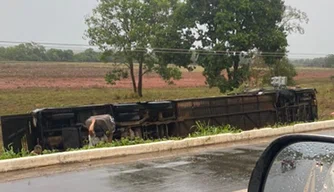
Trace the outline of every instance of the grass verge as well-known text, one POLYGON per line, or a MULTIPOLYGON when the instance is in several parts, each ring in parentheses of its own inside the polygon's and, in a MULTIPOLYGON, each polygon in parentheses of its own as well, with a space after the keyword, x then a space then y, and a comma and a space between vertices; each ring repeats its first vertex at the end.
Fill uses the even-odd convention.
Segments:
MULTIPOLYGON (((84 105, 110 103, 134 102, 141 101, 145 101, 162 100, 199 97, 217 96, 222 95, 216 87, 212 89, 205 87, 195 87, 193 88, 179 88, 157 89, 148 89, 144 90, 144 97, 140 98, 134 94, 130 89, 96 88, 75 89, 63 88, 30 88, 10 90, 0 91, 0 105, 2 106, 0 109, 0 116, 12 114, 18 114, 27 113, 37 108, 52 107, 66 107, 84 105)), ((309 82, 311 81, 300 80, 296 83, 302 87, 316 88, 318 91, 317 97, 319 110, 319 120, 326 120, 334 117, 330 115, 334 110, 334 84, 329 78, 325 80, 309 82)))
POLYGON ((0 116, 7 115, 27 113, 37 108, 52 107, 65 107, 96 104, 129 102, 146 101, 163 100, 184 98, 203 97, 222 95, 218 89, 211 89, 204 87, 197 87, 193 88, 185 88, 153 89, 144 90, 144 97, 140 98, 134 94, 130 89, 97 88, 75 89, 66 89, 44 88, 22 89, 0 91, 0 116))
POLYGON ((214 126, 212 125, 197 121, 195 125, 191 128, 195 130, 194 131, 193 133, 189 134, 189 137, 197 137, 215 135, 229 133, 240 133, 243 131, 240 129, 238 129, 229 125, 214 126))

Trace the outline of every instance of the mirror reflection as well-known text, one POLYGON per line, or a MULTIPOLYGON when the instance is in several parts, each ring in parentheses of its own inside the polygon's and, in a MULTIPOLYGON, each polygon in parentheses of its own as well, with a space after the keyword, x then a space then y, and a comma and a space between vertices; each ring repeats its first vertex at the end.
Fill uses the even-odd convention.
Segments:
POLYGON ((293 144, 283 149, 276 157, 269 172, 265 186, 265 192, 290 192, 294 191, 311 192, 334 192, 334 144, 317 142, 302 142, 293 144))

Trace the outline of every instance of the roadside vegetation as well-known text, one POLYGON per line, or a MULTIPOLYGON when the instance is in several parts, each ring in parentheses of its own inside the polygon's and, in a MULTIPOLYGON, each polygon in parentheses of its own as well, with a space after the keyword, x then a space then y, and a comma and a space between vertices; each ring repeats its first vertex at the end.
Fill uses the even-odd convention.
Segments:
POLYGON ((189 137, 197 137, 215 135, 229 133, 239 133, 243 131, 241 130, 231 126, 232 125, 222 125, 218 126, 210 125, 210 123, 207 124, 204 122, 197 121, 196 124, 190 129, 194 130, 193 132, 189 134, 189 137))
POLYGON ((116 103, 131 102, 146 101, 163 100, 185 98, 201 97, 216 96, 221 95, 218 89, 210 89, 206 87, 194 88, 172 88, 150 89, 144 90, 145 95, 141 98, 127 89, 105 88, 88 88, 82 89, 58 88, 40 88, 18 89, 0 91, 0 103, 2 107, 0 109, 0 116, 6 115, 30 113, 33 110, 37 108, 50 107, 64 107, 95 104, 116 103))
MULTIPOLYGON (((119 140, 113 140, 112 142, 108 143, 101 142, 94 146, 85 145, 85 146, 79 149, 69 149, 66 151, 75 151, 102 148, 116 147, 123 146, 127 146, 141 144, 152 143, 170 140, 183 140, 179 137, 169 137, 171 138, 155 139, 153 140, 149 139, 145 140, 140 138, 135 138, 133 141, 127 138, 123 138, 119 140)), ((236 129, 229 125, 217 126, 212 126, 208 124, 200 122, 196 122, 196 124, 192 127, 193 131, 187 138, 193 138, 203 136, 207 136, 228 133, 240 133, 241 131, 240 129, 236 129)), ((0 155, 0 160, 18 158, 32 156, 36 156, 28 152, 27 150, 23 149, 18 153, 14 153, 13 147, 9 146, 9 150, 3 149, 0 155)), ((44 150, 41 154, 51 154, 61 152, 56 150, 44 150)))
MULTIPOLYGON (((81 89, 77 88, 27 88, 6 90, 0 92, 0 103, 2 107, 0 109, 0 116, 18 114, 23 114, 28 113, 37 108, 50 107, 65 107, 94 104, 115 103, 146 101, 162 100, 198 97, 218 96, 222 96, 218 88, 199 87, 179 88, 166 88, 144 89, 144 97, 139 97, 128 89, 114 88, 85 88, 81 89)), ((313 80, 303 79, 297 80, 297 85, 303 88, 316 88, 318 92, 317 95, 319 114, 319 120, 324 120, 334 118, 330 115, 334 110, 334 85, 329 78, 323 79, 311 79, 313 80)))
MULTIPOLYGON (((230 125, 226 125, 214 126, 204 122, 197 121, 194 126, 191 127, 192 131, 186 138, 195 138, 205 136, 210 136, 230 133, 235 134, 240 133, 243 131, 237 128, 230 125)), ((141 138, 136 138, 133 140, 127 138, 123 138, 119 140, 114 140, 110 143, 100 142, 96 146, 92 146, 86 145, 81 148, 77 149, 68 149, 65 151, 77 151, 93 149, 114 147, 127 146, 152 143, 164 141, 174 141, 181 140, 184 138, 176 137, 171 137, 169 138, 155 139, 153 140, 149 139, 145 140, 141 138)), ((9 150, 3 149, 0 152, 0 160, 19 158, 33 156, 37 156, 24 149, 17 153, 14 152, 13 147, 9 146, 9 150)), ((279 128, 288 126, 292 126, 296 124, 302 123, 304 122, 294 122, 296 123, 284 124, 276 124, 269 127, 275 128, 279 128)), ((63 152, 58 150, 43 150, 42 155, 58 153, 63 152)))

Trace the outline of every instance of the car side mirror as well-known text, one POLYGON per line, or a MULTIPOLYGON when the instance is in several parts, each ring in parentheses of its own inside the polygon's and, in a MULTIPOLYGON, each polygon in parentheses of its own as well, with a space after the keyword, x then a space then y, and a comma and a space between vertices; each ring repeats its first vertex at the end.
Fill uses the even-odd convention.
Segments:
POLYGON ((252 173, 248 187, 248 192, 282 192, 302 191, 306 192, 313 191, 325 192, 334 191, 334 137, 311 135, 287 135, 279 138, 275 140, 267 147, 258 160, 252 173))

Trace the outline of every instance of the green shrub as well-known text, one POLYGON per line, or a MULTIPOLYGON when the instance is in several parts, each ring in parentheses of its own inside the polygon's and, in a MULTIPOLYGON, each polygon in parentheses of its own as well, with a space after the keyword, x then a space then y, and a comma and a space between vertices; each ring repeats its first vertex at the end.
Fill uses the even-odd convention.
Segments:
POLYGON ((196 123, 191 129, 194 130, 190 135, 189 133, 189 137, 197 137, 204 136, 221 134, 228 133, 240 133, 242 130, 236 128, 229 125, 213 126, 208 123, 208 124, 198 121, 196 123))
POLYGON ((0 160, 10 159, 15 158, 25 157, 28 156, 32 156, 32 154, 28 153, 30 152, 24 149, 21 149, 21 151, 17 153, 15 153, 13 147, 11 146, 9 146, 9 150, 5 149, 2 149, 2 153, 0 153, 0 160))

